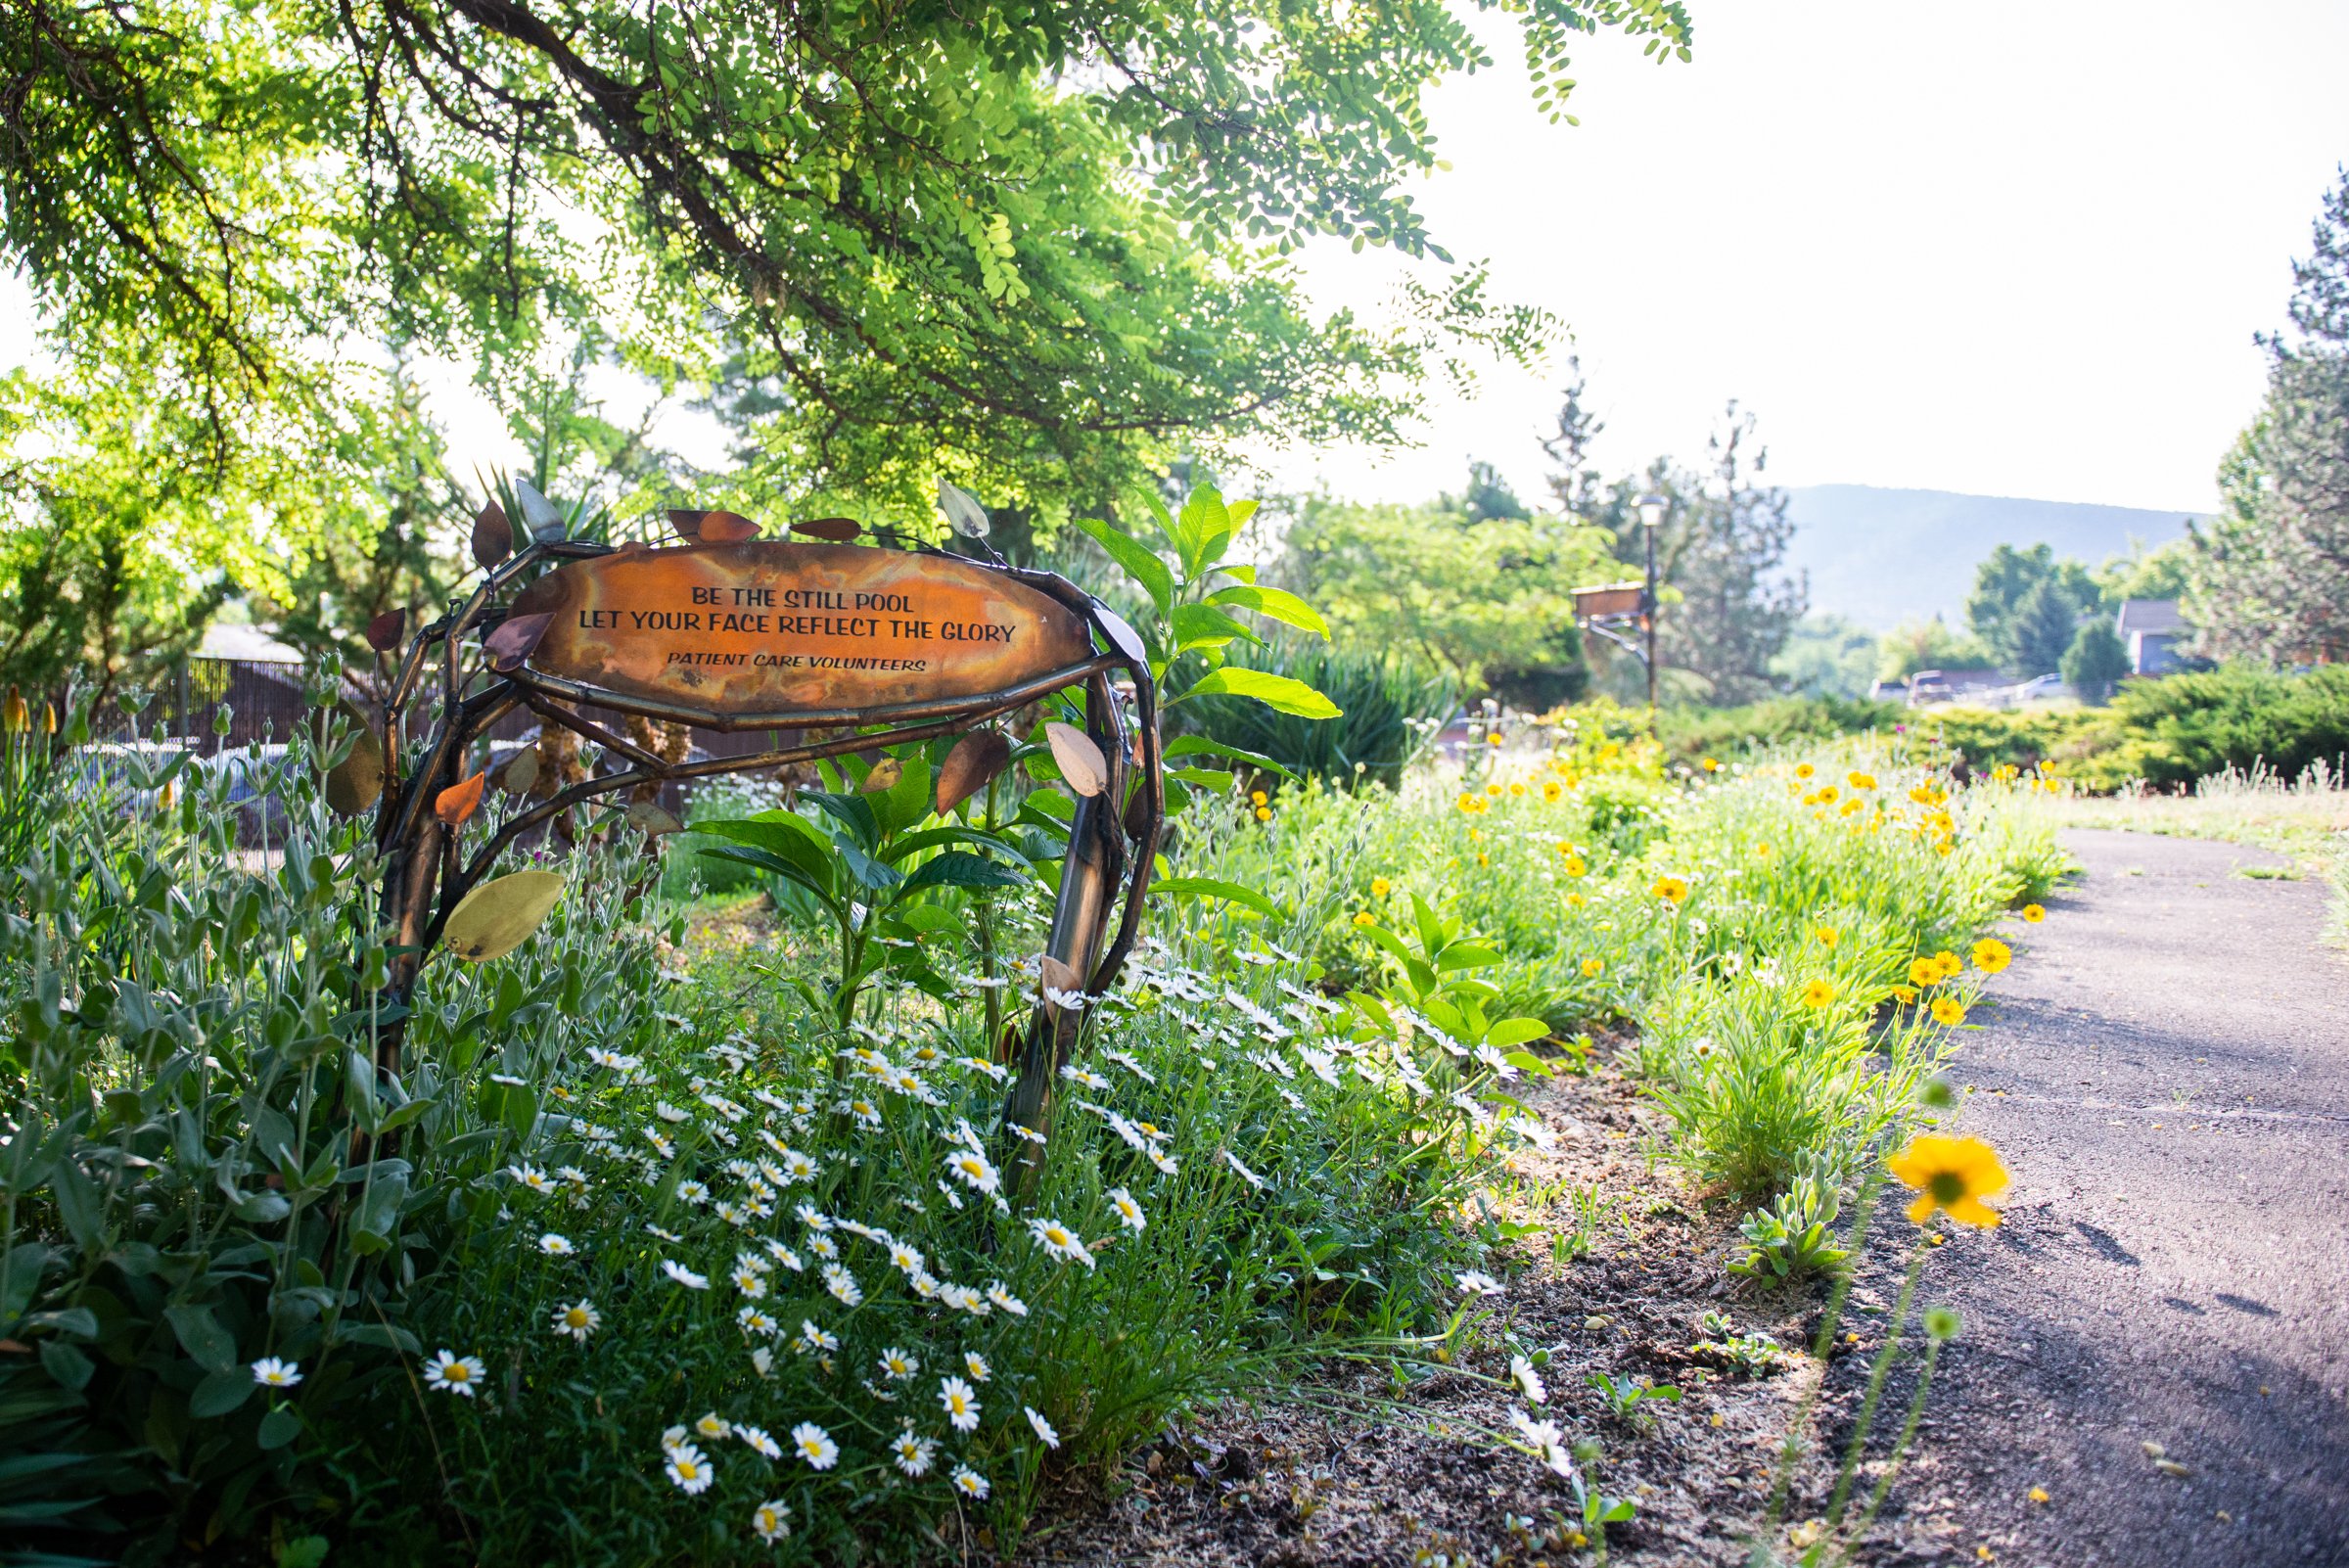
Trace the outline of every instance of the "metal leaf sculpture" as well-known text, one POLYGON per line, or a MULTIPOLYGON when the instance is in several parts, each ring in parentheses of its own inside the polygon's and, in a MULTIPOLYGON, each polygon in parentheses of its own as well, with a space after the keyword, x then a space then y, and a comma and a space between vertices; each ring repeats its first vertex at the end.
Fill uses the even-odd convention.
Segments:
POLYGON ((844 518, 826 518, 792 523, 791 528, 792 532, 832 542, 851 542, 860 535, 863 527, 854 520, 844 518))
POLYGON ((513 552, 513 533, 511 525, 501 506, 492 498, 477 516, 471 537, 471 551, 476 562, 484 571, 492 570, 513 552))
POLYGON ((526 480, 514 478, 512 487, 523 515, 523 521, 532 539, 541 542, 562 539, 567 531, 565 517, 548 498, 526 480))
POLYGON ((698 537, 704 544, 720 544, 742 542, 755 538, 760 533, 760 525, 749 518, 737 513, 722 510, 708 512, 701 521, 698 537))
POLYGON ((435 815, 443 825, 452 828, 459 826, 472 816, 481 805, 486 782, 486 773, 478 772, 438 793, 435 800, 435 815))
POLYGON ((1056 721, 1045 724, 1047 742, 1064 779, 1079 796, 1088 797, 1100 795, 1107 787, 1109 776, 1108 762, 1097 745, 1082 731, 1070 725, 1056 721))
POLYGON ((385 612, 371 619, 365 629, 365 639, 371 648, 380 653, 389 653, 398 646, 404 635, 407 618, 405 607, 385 612))
POLYGON ((539 775, 539 756, 535 745, 524 749, 506 765, 501 774, 501 786, 509 795, 519 798, 530 794, 539 775))
POLYGON ((938 505, 956 533, 973 538, 985 538, 990 534, 990 525, 986 511, 971 494, 942 478, 937 484, 938 505))
POLYGON ((1013 751, 1009 739, 996 729, 984 729, 968 732, 949 752, 941 767, 937 784, 936 809, 942 816, 951 813, 960 804, 982 790, 1004 768, 1013 751))
POLYGON ((357 730, 347 757, 329 770, 325 783, 325 796, 330 808, 342 816, 354 816, 373 807, 382 794, 387 772, 385 751, 373 728, 346 705, 341 705, 336 711, 357 723, 357 730))
POLYGON ((651 836, 659 836, 677 833, 683 831, 683 824, 675 815, 656 803, 645 801, 631 804, 625 814, 628 822, 651 836))
POLYGON ((871 794, 884 793, 896 787, 901 781, 903 769, 900 761, 892 757, 884 757, 870 769, 860 786, 861 792, 871 794))
POLYGON ((484 639, 484 647, 490 657, 492 667, 500 672, 510 671, 524 663, 543 636, 554 618, 551 612, 511 615, 484 639))
POLYGON ((565 879, 555 872, 524 869, 476 886, 452 910, 442 932, 442 941, 457 957, 469 962, 484 962, 506 954, 529 938, 551 910, 565 887, 565 879))

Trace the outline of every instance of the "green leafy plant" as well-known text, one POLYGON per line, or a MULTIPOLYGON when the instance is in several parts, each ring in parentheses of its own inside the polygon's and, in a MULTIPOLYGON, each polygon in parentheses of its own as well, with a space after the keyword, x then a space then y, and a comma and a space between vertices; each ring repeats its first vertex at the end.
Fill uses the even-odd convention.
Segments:
POLYGON ((1815 1167, 1798 1174, 1789 1186, 1767 1207, 1751 1210, 1740 1222, 1740 1234, 1747 1245, 1746 1257, 1729 1263, 1729 1272, 1775 1287, 1840 1268, 1849 1253, 1834 1244, 1831 1227, 1841 1206, 1834 1178, 1815 1167))
POLYGON ((1636 1430, 1645 1431, 1653 1424, 1653 1412, 1641 1407, 1651 1401, 1676 1404, 1681 1399, 1681 1390, 1674 1385, 1653 1383, 1650 1378, 1593 1370, 1586 1375, 1586 1382, 1596 1391, 1610 1415, 1636 1430))

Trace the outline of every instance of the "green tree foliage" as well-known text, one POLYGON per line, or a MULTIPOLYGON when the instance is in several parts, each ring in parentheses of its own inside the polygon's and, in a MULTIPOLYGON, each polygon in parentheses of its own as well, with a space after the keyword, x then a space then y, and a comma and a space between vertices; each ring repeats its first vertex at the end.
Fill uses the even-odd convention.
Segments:
POLYGON ((2056 671, 2074 640, 2082 621, 2082 609, 2066 586, 2051 576, 2036 582, 2022 598, 2004 627, 2008 667, 2025 679, 2056 671))
MULTIPOLYGON (((1670 590, 1658 618, 1658 664, 1682 677, 1665 688, 1716 706, 1755 701, 1779 689, 1769 668, 1808 607, 1807 579, 1781 574, 1792 530, 1783 491, 1759 484, 1768 453, 1753 443, 1758 421, 1731 401, 1708 445, 1708 472, 1698 474, 1659 457, 1642 474, 1606 481, 1587 463, 1588 446, 1601 427, 1583 405, 1580 373, 1566 392, 1555 436, 1543 444, 1559 469, 1550 479, 1551 493, 1570 514, 1607 532, 1620 565, 1610 576, 1627 579, 1643 572, 1646 546, 1635 502, 1649 491, 1665 497, 1668 509, 1655 540, 1659 579, 1670 590)), ((1630 660, 1616 659, 1618 678, 1637 675, 1630 660)))
POLYGON ((1875 672, 1878 639, 1875 633, 1844 617, 1816 612, 1807 615, 1791 629, 1782 650, 1770 661, 1769 672, 1800 696, 1857 698, 1865 696, 1875 672))
POLYGON ((2247 658, 2271 665, 2349 657, 2349 171, 2327 195, 2315 224, 2313 254, 2294 264, 2295 291, 2288 308, 2292 331, 2263 340, 2270 356, 2268 392, 2260 412, 2219 469, 2222 510, 2210 523, 2189 529, 2196 555, 2185 610, 2199 629, 2198 650, 2216 657, 2247 658))
MULTIPOLYGON (((2003 664, 2027 676, 2053 671, 2062 650, 2070 645, 2071 629, 2067 626, 2052 658, 2040 665, 2026 658, 2016 639, 2023 607, 2036 589, 2048 584, 2069 607, 2074 618, 2102 603, 2102 590, 2085 564, 2069 559, 2057 560, 2050 545, 2044 542, 2023 548, 2001 542, 1977 567, 1975 586, 1966 603, 1969 629, 2003 664)), ((2051 625, 2052 614, 2043 608, 2041 614, 2051 625)), ((2034 655, 2046 651, 2041 645, 2034 645, 2034 655)))
POLYGON ((1555 671, 1561 686, 1573 686, 1582 649, 1573 619, 1572 590, 1610 576, 1606 541, 1599 531, 1553 518, 1483 521, 1444 505, 1356 505, 1315 497, 1306 501, 1290 527, 1274 576, 1322 610, 1338 645, 1407 653, 1477 691, 1536 671, 1555 671))
POLYGON ((2128 599, 2180 600, 2188 593, 2195 550, 2190 539, 2184 538, 2151 548, 2133 538, 2129 555, 2109 557, 2096 576, 2105 607, 2115 607, 2128 599))
POLYGON ((2132 671, 2128 651, 2111 623, 2100 615, 2084 622, 2059 662, 2063 678, 2083 700, 2096 706, 2108 700, 2120 680, 2132 671))
MULTIPOLYGON (((756 0, 647 8, 615 0, 465 0, 443 7, 295 0, 161 0, 130 9, 34 0, 0 20, 11 95, 0 120, 0 249, 23 264, 60 345, 85 361, 153 354, 203 415, 220 456, 257 438, 255 409, 323 406, 351 363, 390 341, 476 359, 513 359, 591 319, 611 330, 623 359, 659 374, 722 382, 741 398, 757 483, 827 486, 913 507, 942 467, 995 496, 1107 504, 1176 444, 1263 435, 1393 440, 1417 377, 1464 340, 1526 353, 1551 330, 1543 313, 1494 305, 1473 267, 1416 295, 1396 330, 1307 315, 1280 254, 1318 234, 1443 259, 1404 184, 1438 165, 1420 97, 1446 75, 1493 63, 1464 19, 1439 0, 1356 12, 1235 5, 986 4, 949 8, 811 8, 756 0)), ((1689 27, 1680 6, 1596 0, 1515 9, 1526 50, 1550 80, 1580 33, 1610 25, 1681 53, 1689 27)))

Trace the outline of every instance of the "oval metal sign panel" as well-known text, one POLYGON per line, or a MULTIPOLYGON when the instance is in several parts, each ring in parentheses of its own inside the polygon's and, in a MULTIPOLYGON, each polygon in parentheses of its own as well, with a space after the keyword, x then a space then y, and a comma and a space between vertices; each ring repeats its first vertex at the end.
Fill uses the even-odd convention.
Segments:
POLYGON ((1083 620, 1046 595, 971 562, 862 546, 757 540, 731 544, 621 552, 565 566, 533 584, 518 607, 553 617, 527 662, 531 670, 622 694, 659 699, 727 715, 837 711, 986 696, 1087 662, 1096 653, 1083 620))

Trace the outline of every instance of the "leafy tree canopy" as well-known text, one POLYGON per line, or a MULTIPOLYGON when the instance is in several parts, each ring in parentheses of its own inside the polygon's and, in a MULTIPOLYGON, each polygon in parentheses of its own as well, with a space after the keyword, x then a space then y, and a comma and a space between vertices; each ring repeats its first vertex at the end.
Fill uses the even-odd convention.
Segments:
MULTIPOLYGON (((2068 624, 2052 655, 2042 666, 2025 657, 2016 640, 2021 608, 2043 584, 2069 607, 2073 619, 2103 602, 2103 590, 2089 568, 2075 559, 2056 559, 2051 546, 2044 542, 2023 548, 2002 542, 1977 566, 1975 586, 1966 603, 1968 624, 1974 635, 2002 662, 2028 677, 2050 672, 2072 637, 2068 624)), ((2036 643, 2031 650, 2034 658, 2046 650, 2036 643)))
POLYGON ((1582 656, 1573 617, 1572 590, 1614 575, 1604 531, 1552 519, 1477 519, 1453 506, 1351 505, 1317 497, 1307 501, 1291 524, 1274 576, 1322 610, 1337 645, 1407 653, 1476 688, 1524 672, 1578 667, 1582 656))
POLYGON ((2195 554, 2185 609, 2198 631, 2197 650, 2216 657, 2246 658, 2270 665, 2349 658, 2349 172, 2343 172, 2319 212, 2310 258, 2294 264, 2295 290, 2289 308, 2292 332, 2265 340, 2271 357, 2267 396, 2258 415, 2221 464, 2221 512, 2210 523, 2189 529, 2195 554))
MULTIPOLYGON (((1249 436, 1394 440, 1419 376, 1465 342, 1527 354, 1553 329, 1543 313, 1495 305, 1474 267, 1408 300, 1400 329, 1307 317, 1281 255, 1316 234, 1444 258, 1405 186, 1440 163, 1420 99, 1443 76, 1492 64, 1457 6, 1435 0, 1371 7, 1026 0, 811 7, 762 0, 646 6, 616 0, 26 0, 0 19, 10 92, 0 115, 0 251, 25 266, 58 346, 84 365, 145 360, 205 428, 215 463, 278 435, 307 434, 352 397, 388 344, 483 362, 487 382, 584 321, 600 323, 621 358, 658 378, 723 383, 755 455, 745 484, 805 493, 811 486, 927 514, 927 483, 942 470, 1005 502, 1108 505, 1175 447, 1249 436)), ((1681 5, 1648 0, 1474 0, 1515 14, 1545 100, 1562 96, 1569 44, 1603 25, 1645 38, 1652 56, 1685 58, 1691 29, 1681 5)))

